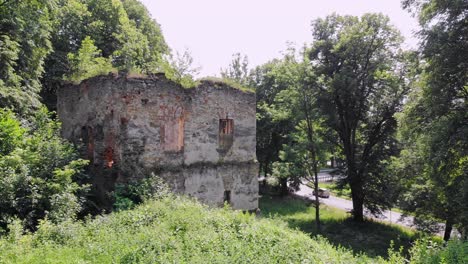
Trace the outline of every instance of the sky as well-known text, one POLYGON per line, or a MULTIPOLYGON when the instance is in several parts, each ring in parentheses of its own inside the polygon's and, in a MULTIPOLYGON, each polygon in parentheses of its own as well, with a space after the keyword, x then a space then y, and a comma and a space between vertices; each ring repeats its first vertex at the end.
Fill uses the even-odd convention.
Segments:
POLYGON ((227 68, 232 58, 233 54, 238 52, 248 56, 250 69, 276 58, 281 57, 282 51, 286 50, 288 43, 293 43, 299 47, 306 43, 312 43, 311 30, 311 23, 314 19, 323 18, 334 12, 343 15, 354 15, 358 16, 370 12, 378 12, 389 16, 392 24, 400 30, 405 39, 404 48, 416 48, 417 40, 413 35, 418 28, 416 19, 412 17, 409 13, 401 8, 400 0, 141 0, 156 20, 161 26, 166 41, 175 54, 176 51, 182 54, 186 49, 190 52, 194 60, 194 66, 202 67, 199 76, 219 76, 220 68, 227 68))

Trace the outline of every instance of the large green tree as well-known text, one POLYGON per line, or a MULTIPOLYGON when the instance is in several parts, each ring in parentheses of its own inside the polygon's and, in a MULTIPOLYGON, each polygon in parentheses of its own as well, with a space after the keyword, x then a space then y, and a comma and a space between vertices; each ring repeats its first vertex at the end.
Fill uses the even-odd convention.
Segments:
POLYGON ((422 29, 418 34, 421 40, 420 53, 422 64, 422 71, 413 93, 413 101, 406 107, 403 122, 403 139, 408 142, 406 151, 412 155, 414 163, 419 169, 415 171, 410 169, 415 165, 404 163, 404 171, 413 171, 412 175, 406 172, 406 194, 404 204, 407 210, 415 212, 418 217, 442 219, 446 222, 444 239, 449 240, 453 225, 457 225, 466 238, 468 226, 468 142, 466 137, 468 130, 468 2, 464 0, 405 0, 402 5, 418 17, 422 29))
POLYGON ((324 138, 327 128, 324 124, 324 120, 322 115, 319 110, 317 103, 318 92, 317 79, 306 53, 307 49, 306 46, 301 53, 297 56, 293 53, 285 56, 283 69, 278 77, 286 80, 289 84, 287 89, 281 91, 276 95, 275 100, 276 104, 273 105, 274 113, 278 118, 288 120, 294 128, 288 135, 289 142, 283 146, 283 150, 280 153, 281 161, 274 163, 274 176, 281 178, 287 178, 291 186, 297 187, 305 181, 314 183, 315 199, 315 219, 318 232, 320 232, 320 206, 318 188, 318 174, 321 165, 325 163, 326 158, 330 145, 325 142, 324 138))
POLYGON ((397 123, 394 117, 395 112, 399 111, 406 91, 402 75, 403 64, 401 63, 399 51, 402 38, 397 29, 390 25, 388 17, 378 14, 365 14, 360 18, 352 16, 340 16, 335 14, 313 22, 313 32, 314 42, 309 57, 319 80, 319 102, 330 127, 336 131, 341 149, 345 157, 345 168, 346 178, 351 188, 353 204, 353 218, 358 221, 364 221, 364 206, 373 213, 379 213, 382 207, 389 207, 391 203, 390 187, 393 177, 385 172, 386 160, 397 152, 394 136, 397 123))
MULTIPOLYGON (((144 73, 164 71, 164 58, 170 51, 165 41, 159 26, 142 3, 137 0, 58 0, 51 38, 53 51, 46 59, 46 71, 43 78, 44 96, 52 94, 50 105, 53 109, 54 90, 58 87, 65 76, 76 76, 80 69, 75 68, 69 54, 78 54, 81 49, 85 49, 89 42, 84 42, 87 38, 91 40, 104 59, 108 59, 115 69, 144 73)), ((95 60, 90 60, 85 68, 94 68, 98 67, 95 60)))
POLYGON ((0 107, 7 107, 12 108, 17 112, 26 113, 33 109, 38 109, 40 105, 38 94, 41 88, 40 82, 40 78, 44 71, 44 60, 51 50, 51 41, 50 43, 52 17, 55 7, 55 1, 51 0, 28 0, 20 1, 0 0, 0 107))
POLYGON ((14 108, 16 112, 26 112, 40 107, 39 93, 42 88, 44 101, 54 108, 55 89, 61 85, 61 80, 72 77, 76 82, 103 71, 89 71, 101 68, 103 60, 109 61, 114 69, 145 73, 164 71, 168 64, 164 58, 170 52, 158 25, 141 2, 137 0, 28 0, 20 1, 0 0, 0 106, 14 108), (96 52, 90 54, 93 59, 77 62, 80 52, 89 51, 90 42, 96 47, 96 52))
MULTIPOLYGON (((280 92, 287 89, 291 84, 291 79, 286 77, 290 75, 288 72, 289 64, 286 60, 281 60, 277 59, 257 67, 251 71, 249 81, 256 92, 257 96, 257 158, 260 164, 260 168, 264 175, 272 174, 272 164, 279 160, 280 151, 283 150, 283 145, 287 144, 291 139, 287 137, 294 128, 294 124, 286 115, 282 114, 282 109, 286 109, 289 107, 288 103, 278 99, 276 97, 280 92)), ((287 195, 287 176, 280 179, 282 193, 287 195)))

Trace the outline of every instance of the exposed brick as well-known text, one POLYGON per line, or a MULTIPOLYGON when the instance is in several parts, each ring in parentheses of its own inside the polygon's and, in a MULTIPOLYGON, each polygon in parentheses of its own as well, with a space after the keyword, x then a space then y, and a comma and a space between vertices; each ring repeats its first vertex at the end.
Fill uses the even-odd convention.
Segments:
POLYGON ((98 190, 104 193, 109 192, 116 181, 123 182, 147 176, 152 172, 162 176, 175 192, 194 196, 209 204, 222 206, 227 190, 230 202, 234 208, 250 210, 258 207, 258 196, 257 168, 255 152, 256 139, 255 94, 240 91, 221 83, 206 81, 192 89, 185 89, 161 75, 154 75, 149 78, 102 76, 87 80, 80 86, 70 85, 59 89, 57 109, 59 118, 62 122, 62 135, 78 145, 84 144, 87 151, 85 158, 94 159, 93 164, 102 165, 93 167, 93 176, 98 190), (86 131, 86 140, 72 131, 83 127, 86 131), (223 123, 226 127, 220 128, 223 123))

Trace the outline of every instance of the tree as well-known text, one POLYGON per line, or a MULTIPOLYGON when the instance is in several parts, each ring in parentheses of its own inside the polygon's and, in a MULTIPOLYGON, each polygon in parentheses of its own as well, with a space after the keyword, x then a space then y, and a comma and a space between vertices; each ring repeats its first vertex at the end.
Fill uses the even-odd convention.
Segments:
POLYGON ((389 19, 381 14, 365 14, 361 18, 350 16, 340 16, 335 14, 313 22, 313 36, 315 41, 309 54, 314 70, 319 79, 319 103, 326 118, 328 126, 336 132, 340 140, 339 145, 346 159, 345 174, 351 188, 353 204, 353 216, 356 221, 364 221, 364 205, 374 214, 379 213, 382 207, 389 207, 391 203, 390 197, 382 194, 390 193, 387 187, 391 186, 392 176, 385 173, 386 160, 397 152, 394 135, 397 123, 393 115, 400 109, 403 97, 407 90, 402 76, 403 66, 400 59, 399 50, 402 39, 398 31, 389 24, 389 19))
MULTIPOLYGON (((257 97, 257 158, 260 164, 260 170, 266 176, 273 173, 272 163, 279 161, 279 156, 280 152, 289 141, 288 135, 294 130, 294 123, 279 109, 288 109, 287 102, 276 100, 276 96, 282 91, 287 89, 291 84, 289 79, 284 77, 285 70, 289 67, 287 61, 276 59, 252 70, 249 79, 250 86, 254 88, 256 92, 257 97)), ((284 195, 288 193, 287 186, 287 181, 288 177, 280 177, 281 192, 284 195)))
POLYGON ((236 53, 232 55, 232 60, 228 68, 226 69, 221 69, 221 77, 224 78, 232 80, 242 85, 248 86, 249 71, 248 68, 248 58, 245 54, 243 57, 240 53, 236 53))
POLYGON ((195 76, 201 71, 201 67, 195 67, 193 64, 194 61, 189 50, 185 49, 182 55, 176 52, 175 56, 170 55, 166 57, 165 62, 163 65, 163 69, 167 78, 179 83, 184 87, 188 88, 196 86, 196 82, 194 80, 195 76))
POLYGON ((22 114, 28 114, 40 107, 40 103, 38 94, 40 90, 40 78, 44 70, 44 60, 51 50, 50 36, 52 15, 54 11, 54 1, 42 0, 8 1, 6 0, 0 1, 0 107, 9 107, 22 114))
POLYGON ((315 219, 318 233, 320 230, 320 206, 318 194, 318 172, 320 168, 320 164, 324 163, 328 146, 321 137, 321 133, 326 129, 323 125, 323 119, 317 107, 317 98, 316 77, 313 72, 306 54, 306 47, 298 56, 295 49, 290 48, 288 52, 285 56, 276 66, 275 76, 275 82, 284 84, 285 88, 277 92, 268 110, 273 122, 288 122, 291 128, 285 136, 288 144, 284 144, 279 152, 280 161, 274 162, 272 175, 282 180, 281 182, 288 182, 290 187, 298 188, 302 181, 306 180, 314 183, 316 216, 315 219))
POLYGON ((65 78, 71 81, 78 82, 91 77, 102 74, 107 74, 112 70, 112 66, 110 60, 100 56, 101 52, 94 46, 94 42, 88 35, 83 41, 80 48, 77 53, 78 54, 70 53, 68 55, 69 62, 72 70, 70 75, 65 78))
MULTIPOLYGON (((414 162, 420 169, 412 175, 405 174, 407 183, 418 183, 414 187, 407 184, 405 201, 406 209, 416 213, 418 217, 442 219, 446 222, 444 239, 448 241, 453 226, 457 225, 466 239, 468 230, 468 142, 466 138, 468 131, 468 72, 467 68, 468 54, 468 3, 463 0, 404 0, 402 5, 418 16, 422 29, 418 34, 422 41, 420 48, 420 60, 426 62, 420 66, 422 71, 416 84, 412 95, 414 100, 406 107, 403 119, 403 137, 408 143, 407 152, 414 155, 414 162)), ((402 167, 405 171, 412 165, 405 162, 402 167)))
POLYGON ((52 25, 51 43, 54 51, 47 57, 45 74, 42 79, 43 89, 43 98, 53 98, 46 102, 50 108, 54 108, 55 89, 60 86, 64 76, 72 76, 79 70, 71 64, 67 54, 77 54, 85 38, 89 35, 93 40, 93 45, 102 52, 100 56, 111 62, 113 67, 118 70, 122 70, 140 73, 151 73, 163 71, 166 63, 163 58, 170 53, 159 26, 149 13, 142 3, 137 0, 58 0, 57 8, 52 25))

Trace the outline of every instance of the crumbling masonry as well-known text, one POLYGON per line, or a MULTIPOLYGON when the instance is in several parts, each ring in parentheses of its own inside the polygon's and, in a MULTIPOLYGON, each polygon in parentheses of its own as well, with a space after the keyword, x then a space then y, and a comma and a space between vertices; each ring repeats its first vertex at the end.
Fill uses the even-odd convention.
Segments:
POLYGON ((81 147, 84 156, 91 161, 90 167, 99 198, 105 200, 108 193, 113 190, 116 183, 124 183, 147 176, 153 172, 163 178, 175 192, 193 196, 208 204, 220 206, 227 202, 235 209, 251 210, 258 208, 258 189, 256 155, 256 101, 254 93, 241 91, 220 82, 204 81, 196 88, 186 89, 167 79, 161 74, 144 77, 115 76, 111 74, 89 79, 78 85, 68 85, 59 89, 57 107, 58 115, 62 123, 63 136, 81 147))

